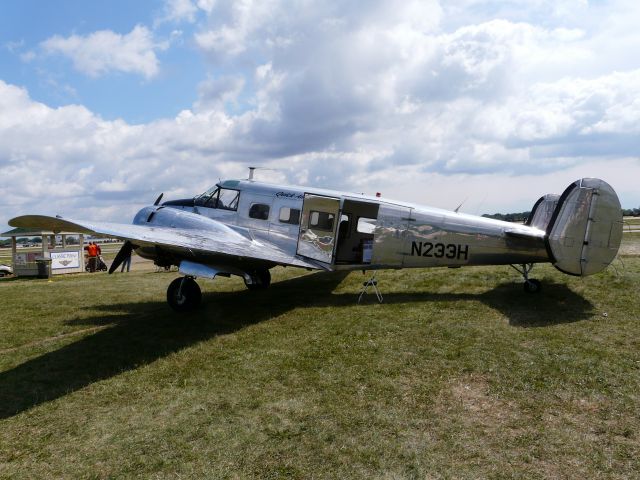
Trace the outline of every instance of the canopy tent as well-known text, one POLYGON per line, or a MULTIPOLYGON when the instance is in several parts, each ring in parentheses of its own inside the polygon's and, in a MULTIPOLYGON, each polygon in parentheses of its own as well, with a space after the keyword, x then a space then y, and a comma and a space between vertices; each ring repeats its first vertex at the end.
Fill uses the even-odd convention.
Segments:
POLYGON ((47 259, 51 260, 51 272, 53 275, 84 272, 84 234, 72 232, 55 232, 48 230, 21 228, 15 228, 1 234, 0 237, 11 238, 11 245, 13 268, 15 276, 38 276, 38 260, 47 259), (39 248, 19 248, 17 240, 25 237, 29 238, 40 237, 42 242, 39 248), (78 244, 68 245, 68 236, 78 236, 78 244), (61 236, 61 246, 56 245, 56 236, 61 236))

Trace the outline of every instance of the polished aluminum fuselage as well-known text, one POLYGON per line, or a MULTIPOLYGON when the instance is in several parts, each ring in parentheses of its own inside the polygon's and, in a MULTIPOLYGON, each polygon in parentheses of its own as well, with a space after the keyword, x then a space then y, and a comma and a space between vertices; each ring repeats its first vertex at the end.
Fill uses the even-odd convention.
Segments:
POLYGON ((545 244, 545 232, 537 228, 366 195, 311 188, 276 185, 246 180, 220 182, 220 187, 238 190, 240 195, 236 211, 198 206, 171 206, 216 220, 251 238, 274 245, 286 255, 313 260, 326 269, 339 270, 396 268, 504 264, 524 264, 550 261, 545 244), (330 230, 314 231, 310 218, 314 211, 330 211, 335 220, 330 230), (375 226, 368 235, 357 232, 358 212, 375 212, 375 226), (279 221, 283 207, 301 211, 300 225, 279 221), (249 211, 253 204, 269 205, 269 214, 267 219, 250 218, 249 211), (343 231, 340 227, 340 219, 347 219, 351 222, 343 231), (369 255, 361 253, 362 248, 370 248, 369 255), (351 235, 351 242, 344 239, 351 235))

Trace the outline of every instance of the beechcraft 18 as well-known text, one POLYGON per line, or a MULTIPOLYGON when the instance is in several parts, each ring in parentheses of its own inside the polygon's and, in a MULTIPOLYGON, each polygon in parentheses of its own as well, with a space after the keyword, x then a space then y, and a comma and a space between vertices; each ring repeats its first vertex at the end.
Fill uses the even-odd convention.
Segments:
POLYGON ((601 179, 584 178, 571 183, 561 195, 548 194, 537 200, 525 224, 517 224, 367 195, 304 187, 277 185, 255 181, 252 168, 248 180, 224 180, 195 198, 161 202, 162 194, 153 205, 139 210, 130 225, 34 215, 15 217, 8 223, 15 227, 36 227, 56 232, 69 231, 122 239, 124 243, 109 269, 111 274, 133 251, 160 266, 177 266, 182 276, 169 285, 167 295, 168 304, 176 311, 186 311, 197 307, 201 300, 201 291, 195 279, 235 275, 242 277, 248 289, 266 289, 271 283, 270 269, 278 265, 330 271, 472 266, 477 265, 512 265, 523 275, 525 292, 537 292, 542 284, 528 275, 534 264, 550 262, 559 270, 570 275, 585 276, 600 272, 612 262, 618 251, 622 236, 622 218, 620 202, 613 188, 601 179))

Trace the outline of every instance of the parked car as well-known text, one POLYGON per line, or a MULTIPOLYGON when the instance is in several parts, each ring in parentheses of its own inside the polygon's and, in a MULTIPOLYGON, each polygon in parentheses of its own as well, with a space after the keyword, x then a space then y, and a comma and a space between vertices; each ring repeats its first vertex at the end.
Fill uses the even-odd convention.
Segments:
POLYGON ((10 266, 2 264, 0 264, 0 277, 2 277, 13 274, 13 270, 10 266))

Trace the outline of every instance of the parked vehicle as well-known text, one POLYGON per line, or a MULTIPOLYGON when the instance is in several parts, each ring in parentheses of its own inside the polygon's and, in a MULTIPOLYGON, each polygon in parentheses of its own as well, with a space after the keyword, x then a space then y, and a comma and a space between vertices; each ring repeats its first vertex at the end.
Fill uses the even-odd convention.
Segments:
POLYGON ((12 267, 8 266, 9 265, 0 264, 0 277, 8 276, 13 274, 13 270, 12 267))

